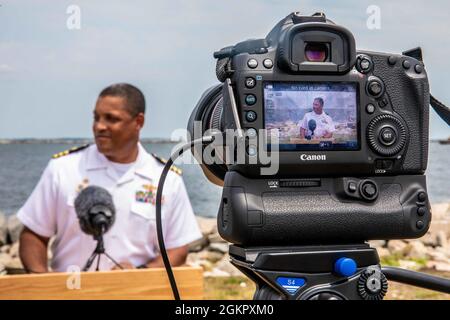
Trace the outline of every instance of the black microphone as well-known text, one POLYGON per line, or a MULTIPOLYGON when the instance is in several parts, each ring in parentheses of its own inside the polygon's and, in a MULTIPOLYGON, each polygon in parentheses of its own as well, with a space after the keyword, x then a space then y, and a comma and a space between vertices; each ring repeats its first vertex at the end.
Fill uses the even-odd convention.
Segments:
POLYGON ((315 120, 314 119, 310 119, 308 122, 308 127, 310 132, 311 130, 311 135, 307 135, 306 138, 308 140, 310 140, 314 134, 314 130, 316 129, 317 125, 315 120))
POLYGON ((115 208, 111 194, 104 188, 96 186, 89 186, 81 191, 75 200, 75 208, 80 225, 82 231, 95 237, 100 237, 110 229, 115 220, 115 208))

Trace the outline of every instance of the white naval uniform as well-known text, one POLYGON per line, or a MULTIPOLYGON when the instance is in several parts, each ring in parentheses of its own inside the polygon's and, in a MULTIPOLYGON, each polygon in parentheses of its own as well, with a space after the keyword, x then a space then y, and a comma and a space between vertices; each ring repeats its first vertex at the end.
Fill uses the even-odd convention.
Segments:
POLYGON ((322 112, 319 116, 316 112, 312 111, 305 114, 302 120, 299 121, 298 126, 306 130, 307 134, 305 135, 311 135, 312 133, 309 128, 308 124, 310 120, 315 120, 316 124, 316 128, 314 131, 314 137, 318 138, 322 138, 325 134, 326 130, 327 131, 332 134, 335 130, 335 126, 333 121, 331 117, 324 112, 322 112))
MULTIPOLYGON (((139 152, 136 162, 120 177, 113 164, 93 145, 84 149, 50 161, 33 192, 25 204, 18 212, 18 217, 24 225, 39 235, 46 237, 56 236, 52 246, 53 256, 51 266, 53 271, 66 272, 71 265, 83 268, 87 260, 97 245, 92 236, 82 233, 74 206, 74 201, 81 187, 87 185, 103 187, 111 192, 116 210, 116 217, 114 225, 104 236, 105 250, 116 262, 127 261, 138 267, 159 255, 159 249, 156 230, 155 205, 146 199, 137 196, 137 192, 146 192, 148 187, 157 187, 163 165, 152 156, 139 143, 139 152)), ((200 231, 198 227, 182 178, 170 170, 164 185, 162 211, 162 221, 165 244, 167 249, 183 246, 201 237, 200 231)), ((109 259, 103 256, 100 265, 101 270, 110 270, 114 265, 109 259)), ((156 199, 156 188, 151 198, 156 199)), ((90 270, 95 270, 95 262, 90 270)))

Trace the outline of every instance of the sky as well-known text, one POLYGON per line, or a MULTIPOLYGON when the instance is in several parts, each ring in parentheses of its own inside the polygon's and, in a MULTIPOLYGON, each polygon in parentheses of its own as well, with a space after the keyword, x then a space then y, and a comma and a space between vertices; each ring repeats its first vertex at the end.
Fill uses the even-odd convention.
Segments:
MULTIPOLYGON (((424 52, 424 60, 433 95, 450 106, 450 58, 450 1, 363 1, 301 1, 279 0, 266 1, 248 0, 201 0, 109 1, 0 0, 0 139, 21 138, 91 137, 92 112, 97 95, 104 87, 117 82, 130 82, 144 91, 147 102, 146 124, 141 136, 168 138, 175 129, 186 128, 187 121, 201 94, 209 87, 217 83, 213 52, 221 48, 251 38, 263 38, 278 21, 295 10, 309 15, 320 10, 335 22, 348 28, 355 36, 357 48, 398 53, 420 45, 424 52), (367 7, 376 5, 380 10, 380 29, 369 29, 367 7), (67 23, 74 13, 66 11, 72 4, 80 9, 80 29, 68 29, 67 23)), ((450 128, 431 111, 430 137, 434 139, 450 137, 450 128)))

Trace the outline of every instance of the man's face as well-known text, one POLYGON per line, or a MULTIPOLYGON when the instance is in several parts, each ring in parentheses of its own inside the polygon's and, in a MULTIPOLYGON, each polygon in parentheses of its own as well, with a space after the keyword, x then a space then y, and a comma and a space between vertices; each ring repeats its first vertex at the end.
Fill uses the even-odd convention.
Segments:
POLYGON ((126 103, 125 98, 113 96, 105 96, 98 99, 95 107, 94 114, 93 130, 95 141, 99 151, 107 157, 114 157, 124 152, 137 143, 139 139, 139 132, 143 125, 144 119, 143 113, 134 118, 126 108, 126 103))
POLYGON ((322 115, 323 107, 320 101, 318 100, 314 100, 313 105, 313 109, 315 113, 320 115, 321 113, 322 115))

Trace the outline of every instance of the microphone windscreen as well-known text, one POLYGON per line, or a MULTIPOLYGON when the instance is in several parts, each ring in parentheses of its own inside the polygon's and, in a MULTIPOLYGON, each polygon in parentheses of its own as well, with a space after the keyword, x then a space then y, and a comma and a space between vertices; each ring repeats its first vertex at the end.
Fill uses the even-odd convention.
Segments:
POLYGON ((313 131, 315 130, 317 125, 315 120, 313 119, 312 119, 308 121, 308 126, 309 130, 313 131))
POLYGON ((92 234, 95 228, 92 224, 91 215, 100 214, 96 209, 100 207, 104 209, 102 210, 108 212, 108 219, 110 222, 109 228, 113 224, 115 217, 115 209, 112 197, 110 193, 105 189, 101 187, 97 186, 89 186, 81 191, 77 197, 76 197, 74 205, 77 216, 79 218, 80 224, 82 230, 87 233, 92 234))

